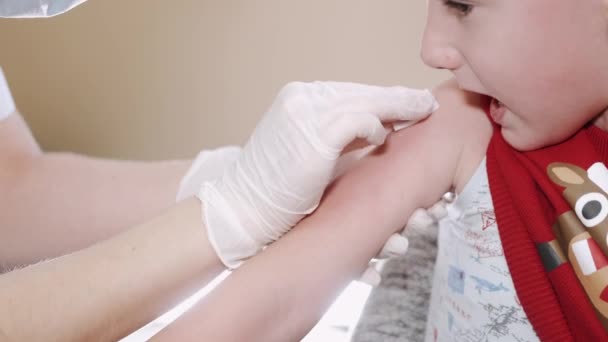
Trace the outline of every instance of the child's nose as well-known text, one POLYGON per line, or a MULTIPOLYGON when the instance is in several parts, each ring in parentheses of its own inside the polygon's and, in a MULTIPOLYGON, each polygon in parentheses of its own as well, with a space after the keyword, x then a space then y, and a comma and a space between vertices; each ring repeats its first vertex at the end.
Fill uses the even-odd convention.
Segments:
POLYGON ((442 69, 455 70, 461 67, 464 59, 458 50, 445 41, 447 40, 439 34, 430 30, 427 28, 424 34, 421 51, 421 58, 425 64, 433 68, 442 69))

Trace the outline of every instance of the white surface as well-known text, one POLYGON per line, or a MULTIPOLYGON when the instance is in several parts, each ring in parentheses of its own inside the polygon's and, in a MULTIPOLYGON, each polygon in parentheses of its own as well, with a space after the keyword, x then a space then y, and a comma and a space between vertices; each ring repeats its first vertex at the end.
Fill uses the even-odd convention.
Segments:
MULTIPOLYGON (((350 341, 354 328, 360 317, 365 303, 372 289, 369 285, 358 282, 353 282, 341 294, 315 327, 302 341, 305 342, 345 342, 350 341)), ((142 342, 147 340, 173 321, 221 282, 229 273, 225 271, 220 277, 172 310, 157 319, 131 335, 121 340, 120 342, 142 342)))
POLYGON ((372 290, 372 286, 359 282, 352 282, 338 298, 325 314, 320 321, 301 342, 345 342, 350 341, 356 325, 359 320, 366 302, 372 290))

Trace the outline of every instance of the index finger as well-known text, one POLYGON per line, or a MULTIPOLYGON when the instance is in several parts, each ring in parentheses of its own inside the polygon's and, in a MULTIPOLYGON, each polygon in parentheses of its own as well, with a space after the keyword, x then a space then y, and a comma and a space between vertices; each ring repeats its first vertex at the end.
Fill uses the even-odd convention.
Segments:
POLYGON ((383 122, 405 120, 418 120, 427 116, 438 109, 439 105, 433 95, 429 90, 418 90, 399 87, 401 89, 394 87, 392 88, 385 88, 381 91, 376 91, 366 94, 354 95, 341 99, 332 109, 332 111, 343 113, 370 113, 376 116, 383 122))

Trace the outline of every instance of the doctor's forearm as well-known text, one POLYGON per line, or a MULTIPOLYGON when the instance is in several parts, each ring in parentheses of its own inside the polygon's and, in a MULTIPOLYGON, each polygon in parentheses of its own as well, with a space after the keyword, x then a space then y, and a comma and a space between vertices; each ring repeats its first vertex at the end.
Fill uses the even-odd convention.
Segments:
MULTIPOLYGON (((394 210, 385 203, 400 203, 400 189, 392 186, 379 189, 374 182, 362 182, 361 172, 354 172, 341 180, 329 191, 319 209, 312 215, 298 224, 296 228, 264 251, 246 262, 211 293, 171 326, 155 337, 154 341, 298 341, 310 330, 343 288, 362 273, 370 259, 374 257, 388 237, 403 224, 408 211, 407 206, 401 206, 401 210, 394 210)), ((371 173, 364 170, 363 174, 369 177, 371 173)))
POLYGON ((8 268, 38 261, 45 258, 54 257, 86 247, 96 242, 110 237, 149 218, 156 216, 174 203, 179 182, 189 166, 191 161, 139 162, 105 160, 64 153, 47 153, 31 157, 12 165, 15 172, 14 182, 4 189, 0 203, 3 213, 0 219, 0 226, 9 227, 3 231, 3 238, 0 244, 0 267, 8 268))
POLYGON ((78 252, 1 275, 0 280, 0 339, 10 341, 115 341, 142 326, 190 295, 223 270, 223 266, 208 242, 201 219, 200 203, 196 198, 182 202, 155 219, 120 234, 113 238, 78 252))

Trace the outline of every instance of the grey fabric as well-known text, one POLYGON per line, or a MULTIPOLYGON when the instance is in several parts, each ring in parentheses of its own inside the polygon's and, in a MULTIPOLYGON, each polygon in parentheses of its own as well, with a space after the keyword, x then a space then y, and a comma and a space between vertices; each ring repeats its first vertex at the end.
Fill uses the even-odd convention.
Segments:
POLYGON ((408 341, 423 341, 430 296, 433 271, 437 252, 437 236, 438 228, 437 225, 423 229, 411 230, 406 233, 410 243, 408 251, 404 257, 391 260, 387 262, 382 271, 382 282, 371 294, 365 307, 352 339, 353 342, 385 342, 408 341))

